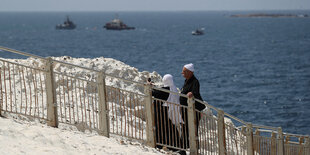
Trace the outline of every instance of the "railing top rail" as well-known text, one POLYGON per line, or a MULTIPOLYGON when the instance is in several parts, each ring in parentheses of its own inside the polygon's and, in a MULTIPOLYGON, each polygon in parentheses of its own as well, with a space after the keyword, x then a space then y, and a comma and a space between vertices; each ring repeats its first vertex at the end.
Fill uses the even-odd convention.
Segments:
POLYGON ((224 115, 228 116, 233 119, 243 124, 248 124, 248 123, 236 117, 224 112, 224 115))
POLYGON ((13 49, 8 48, 1 46, 0 47, 0 52, 1 50, 5 51, 18 54, 25 56, 37 58, 46 60, 46 58, 32 54, 31 54, 24 52, 13 49))
POLYGON ((253 124, 253 126, 251 127, 260 129, 260 131, 264 131, 262 130, 263 128, 266 129, 273 130, 268 132, 275 132, 276 131, 277 133, 278 129, 277 127, 273 127, 269 126, 259 125, 253 124))
POLYGON ((277 133, 279 132, 275 130, 265 129, 256 129, 261 132, 273 133, 277 133))
POLYGON ((297 134, 285 133, 284 131, 283 135, 285 136, 296 137, 300 138, 301 137, 310 138, 310 136, 308 135, 303 135, 297 134))

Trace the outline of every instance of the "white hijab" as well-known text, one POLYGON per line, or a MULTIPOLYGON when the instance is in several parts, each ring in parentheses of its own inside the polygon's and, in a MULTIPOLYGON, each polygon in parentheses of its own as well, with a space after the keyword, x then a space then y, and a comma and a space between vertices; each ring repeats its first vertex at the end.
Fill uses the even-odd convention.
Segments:
MULTIPOLYGON (((180 123, 184 123, 182 119, 180 111, 180 107, 178 105, 180 105, 179 96, 180 95, 177 95, 170 93, 168 99, 167 98, 167 103, 164 103, 163 106, 167 106, 169 107, 168 114, 169 119, 171 120, 174 125, 179 125, 180 123), (176 104, 178 104, 177 105, 173 105, 176 104), (170 104, 173 103, 175 104, 170 104)), ((178 93, 178 91, 175 85, 174 84, 173 80, 173 76, 169 74, 165 74, 163 78, 163 83, 165 87, 169 86, 170 87, 170 91, 178 93)))

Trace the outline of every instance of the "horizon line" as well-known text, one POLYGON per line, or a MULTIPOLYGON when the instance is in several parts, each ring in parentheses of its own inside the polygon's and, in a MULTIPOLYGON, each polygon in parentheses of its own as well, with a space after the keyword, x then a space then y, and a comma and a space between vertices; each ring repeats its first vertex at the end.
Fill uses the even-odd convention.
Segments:
POLYGON ((0 10, 0 12, 54 12, 76 12, 215 12, 232 11, 310 11, 309 9, 235 9, 227 10, 223 9, 225 10, 103 10, 105 11, 99 10, 93 10, 95 11, 89 10, 73 10, 69 11, 65 10, 48 10, 50 11, 44 10, 0 10))

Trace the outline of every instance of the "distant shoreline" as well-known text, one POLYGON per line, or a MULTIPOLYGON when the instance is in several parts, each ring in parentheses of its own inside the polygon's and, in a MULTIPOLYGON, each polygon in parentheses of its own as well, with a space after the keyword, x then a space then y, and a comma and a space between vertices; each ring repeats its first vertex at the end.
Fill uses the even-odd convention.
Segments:
POLYGON ((231 17, 270 17, 274 18, 285 17, 289 17, 298 18, 309 17, 309 15, 307 14, 267 14, 261 13, 259 14, 239 14, 229 16, 231 17))

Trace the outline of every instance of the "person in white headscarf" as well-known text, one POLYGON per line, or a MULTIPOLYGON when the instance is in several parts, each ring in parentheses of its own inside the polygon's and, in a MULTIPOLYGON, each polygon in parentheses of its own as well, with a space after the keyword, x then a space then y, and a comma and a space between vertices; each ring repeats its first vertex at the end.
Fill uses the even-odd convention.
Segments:
MULTIPOLYGON (((154 104, 155 131, 156 139, 156 143, 172 146, 177 147, 181 146, 180 141, 180 137, 182 133, 182 125, 180 124, 184 123, 181 116, 180 109, 178 105, 180 105, 179 98, 179 96, 175 94, 153 89, 152 91, 152 95, 155 99, 153 104, 154 104)), ((168 74, 166 74, 163 78, 163 82, 164 86, 163 89, 166 89, 177 93, 178 91, 175 85, 174 84, 172 75, 168 74)), ((161 149, 163 145, 156 145, 156 147, 161 149)), ((168 147, 170 150, 177 151, 176 149, 170 148, 168 147)), ((151 84, 151 82, 148 83, 151 84)))
MULTIPOLYGON (((169 107, 168 114, 169 119, 171 120, 174 125, 180 125, 180 123, 184 123, 180 112, 180 106, 179 108, 180 102, 179 100, 180 96, 175 94, 169 93, 169 96, 166 103, 163 104, 163 106, 167 106, 169 107)), ((169 74, 167 74, 163 77, 163 81, 164 87, 169 87, 170 91, 173 92, 178 93, 178 91, 175 85, 174 84, 173 80, 173 76, 169 74)))

